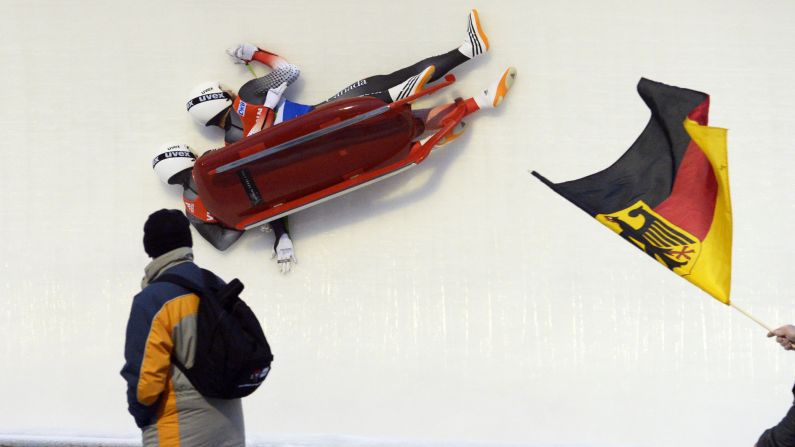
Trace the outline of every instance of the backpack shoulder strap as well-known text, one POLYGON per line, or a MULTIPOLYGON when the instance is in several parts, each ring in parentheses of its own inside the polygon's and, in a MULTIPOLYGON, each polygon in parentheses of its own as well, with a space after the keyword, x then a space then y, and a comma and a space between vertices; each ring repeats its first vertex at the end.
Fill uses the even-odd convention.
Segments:
POLYGON ((205 291, 203 289, 193 282, 181 276, 174 274, 170 274, 166 273, 159 276, 151 282, 166 282, 180 286, 186 289, 199 295, 205 291))
POLYGON ((228 311, 235 303, 234 298, 238 297, 244 287, 242 283, 236 278, 232 279, 229 283, 224 284, 215 274, 205 269, 201 269, 204 279, 206 285, 215 296, 222 307, 228 311))
POLYGON ((159 276, 151 282, 167 282, 178 285, 200 296, 205 295, 208 293, 215 295, 223 307, 227 309, 232 303, 231 298, 238 296, 245 286, 236 278, 224 286, 218 287, 219 281, 216 275, 205 269, 201 269, 205 282, 206 288, 201 287, 193 282, 181 276, 167 273, 159 276))

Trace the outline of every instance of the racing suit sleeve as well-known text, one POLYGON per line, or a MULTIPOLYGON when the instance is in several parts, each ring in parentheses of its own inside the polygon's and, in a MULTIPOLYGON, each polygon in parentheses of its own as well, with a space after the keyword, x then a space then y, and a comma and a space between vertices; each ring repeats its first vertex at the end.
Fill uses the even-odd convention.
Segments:
POLYGON ((260 105, 264 104, 269 90, 275 89, 285 82, 289 87, 300 75, 300 69, 295 65, 278 56, 263 50, 259 50, 254 53, 253 59, 271 67, 272 71, 264 76, 246 82, 239 90, 238 95, 244 101, 251 104, 260 105))
POLYGON ((272 221, 269 224, 274 233, 274 252, 278 244, 279 240, 283 234, 289 234, 288 226, 287 217, 285 217, 272 221))
POLYGON ((207 210, 198 194, 196 185, 192 175, 183 182, 183 201, 185 205, 185 213, 189 221, 201 236, 213 245, 217 249, 222 251, 234 244, 241 236, 245 232, 222 226, 207 210))
POLYGON ((201 236, 213 245, 217 250, 224 251, 233 244, 245 233, 242 231, 224 227, 216 223, 212 223, 204 222, 188 214, 189 221, 201 236))
POLYGON ((257 61, 267 66, 272 69, 276 69, 288 65, 292 65, 285 59, 281 56, 263 49, 259 48, 254 53, 251 59, 257 61))

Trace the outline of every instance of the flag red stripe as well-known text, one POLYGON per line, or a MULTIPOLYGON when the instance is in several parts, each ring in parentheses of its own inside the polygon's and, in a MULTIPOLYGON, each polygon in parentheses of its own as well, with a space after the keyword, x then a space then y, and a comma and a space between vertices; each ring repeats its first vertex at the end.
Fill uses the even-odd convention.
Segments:
POLYGON ((707 157, 698 145, 691 140, 676 175, 671 195, 653 210, 669 221, 703 241, 712 225, 718 186, 713 169, 707 157))
POLYGON ((708 114, 710 102, 709 96, 703 102, 696 107, 688 114, 688 118, 693 121, 703 126, 708 126, 708 114))

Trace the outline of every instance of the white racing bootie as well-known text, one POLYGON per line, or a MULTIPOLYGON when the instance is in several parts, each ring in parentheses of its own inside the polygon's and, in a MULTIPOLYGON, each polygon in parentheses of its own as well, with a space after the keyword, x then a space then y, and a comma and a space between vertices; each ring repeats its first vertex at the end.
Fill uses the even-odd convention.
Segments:
POLYGON ((418 74, 407 79, 403 82, 389 89, 388 92, 393 101, 397 101, 403 99, 421 91, 432 76, 435 70, 435 66, 431 65, 418 74))
POLYGON ((495 108, 501 103, 504 97, 510 89, 515 80, 517 72, 514 67, 508 67, 494 83, 473 98, 480 109, 487 108, 495 108))
POLYGON ((477 9, 472 9, 469 14, 468 18, 467 35, 460 47, 458 48, 460 52, 470 59, 474 58, 483 54, 490 49, 488 39, 481 25, 478 14, 477 9))
POLYGON ((461 136, 464 132, 466 125, 465 121, 461 121, 446 135, 435 145, 438 146, 443 146, 455 140, 461 136))

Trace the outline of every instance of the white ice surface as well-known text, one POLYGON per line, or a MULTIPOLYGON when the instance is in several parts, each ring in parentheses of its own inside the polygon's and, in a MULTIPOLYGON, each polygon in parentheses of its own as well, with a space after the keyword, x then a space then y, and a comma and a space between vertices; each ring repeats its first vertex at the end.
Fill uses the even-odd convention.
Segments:
POLYGON ((477 93, 509 64, 518 67, 518 79, 502 109, 471 118, 466 136, 436 152, 417 169, 295 215, 290 221, 300 264, 284 278, 270 259, 271 235, 252 232, 226 253, 219 253, 194 233, 197 263, 247 284, 246 298, 265 323, 277 359, 265 387, 244 402, 249 438, 273 445, 356 445, 361 438, 378 445, 501 443, 531 446, 751 446, 763 429, 776 423, 790 406, 795 355, 781 351, 758 326, 663 269, 527 174, 530 167, 559 182, 598 171, 617 159, 647 124, 648 111, 634 90, 640 76, 712 94, 711 124, 728 128, 735 227, 733 300, 773 326, 795 321, 792 291, 795 135, 795 4, 790 0, 615 1, 402 1, 106 1, 2 0, 0 18, 0 78, 1 84, 0 243, 0 434, 135 439, 138 432, 126 411, 122 366, 124 326, 147 259, 141 248, 142 222, 155 209, 181 206, 178 190, 160 185, 149 164, 161 143, 183 140, 202 150, 220 145, 221 134, 197 127, 184 111, 185 96, 196 83, 214 78, 236 88, 250 75, 230 62, 222 50, 246 40, 277 52, 302 67, 302 77, 287 95, 298 101, 317 102, 363 76, 387 72, 456 47, 462 39, 468 7, 478 6, 494 51, 457 70, 458 85, 427 103, 477 93))

